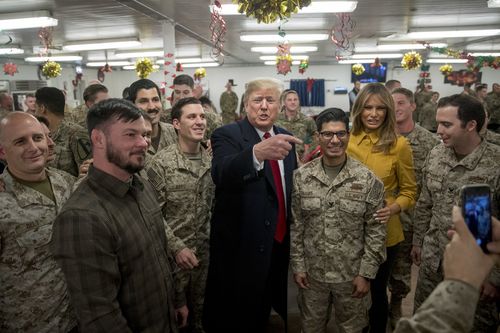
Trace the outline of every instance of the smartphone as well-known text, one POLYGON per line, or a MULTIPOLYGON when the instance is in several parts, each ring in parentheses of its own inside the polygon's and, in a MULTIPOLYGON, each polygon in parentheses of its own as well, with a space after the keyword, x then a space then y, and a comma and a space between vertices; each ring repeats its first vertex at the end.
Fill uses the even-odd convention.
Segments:
POLYGON ((478 245, 482 248, 484 252, 489 253, 485 245, 492 241, 491 219, 491 194, 490 185, 485 184, 464 185, 461 190, 462 208, 462 213, 469 229, 475 238, 478 245))

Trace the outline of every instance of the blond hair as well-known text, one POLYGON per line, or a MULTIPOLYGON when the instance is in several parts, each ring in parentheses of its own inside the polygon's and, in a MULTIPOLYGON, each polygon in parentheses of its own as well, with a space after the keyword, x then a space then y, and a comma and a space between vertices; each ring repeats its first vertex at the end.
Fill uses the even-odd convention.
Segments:
POLYGON ((247 105, 250 95, 254 92, 258 90, 265 89, 272 89, 276 91, 278 97, 281 95, 283 88, 281 81, 271 78, 258 78, 247 83, 247 85, 244 97, 244 105, 247 105))

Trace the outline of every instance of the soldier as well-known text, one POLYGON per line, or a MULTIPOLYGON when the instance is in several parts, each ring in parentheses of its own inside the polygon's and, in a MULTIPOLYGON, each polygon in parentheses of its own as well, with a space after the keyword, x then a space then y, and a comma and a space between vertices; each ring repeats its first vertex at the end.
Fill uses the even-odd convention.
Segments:
POLYGON ((1 118, 7 115, 8 113, 13 111, 13 101, 12 96, 6 93, 0 93, 0 118, 1 118))
POLYGON ((102 84, 95 83, 90 85, 84 90, 83 94, 84 104, 80 107, 75 108, 70 114, 70 120, 75 123, 85 128, 87 127, 86 120, 87 114, 89 109, 95 104, 102 100, 110 98, 108 93, 108 89, 102 84))
POLYGON ((162 109, 161 94, 157 85, 152 81, 148 79, 140 79, 131 84, 129 88, 129 100, 133 102, 137 107, 148 114, 151 119, 152 128, 151 143, 147 151, 147 164, 150 158, 162 149, 171 145, 177 142, 177 136, 174 128, 172 124, 160 122, 160 118, 162 109))
POLYGON ((185 324, 187 317, 187 307, 183 306, 174 310, 174 292, 163 220, 154 190, 147 181, 135 174, 144 167, 147 145, 147 129, 140 110, 129 102, 121 99, 108 99, 97 104, 89 110, 87 121, 94 151, 93 163, 84 179, 67 202, 57 217, 52 234, 52 250, 55 258, 65 274, 72 302, 77 314, 80 332, 153 332, 178 333, 176 320, 177 315, 181 326, 185 324))
POLYGON ((232 91, 232 87, 236 86, 233 79, 229 79, 226 85, 225 84, 226 91, 221 94, 220 100, 220 104, 223 123, 225 125, 233 122, 237 119, 236 110, 238 106, 238 96, 232 91))
POLYGON ((292 213, 290 258, 295 281, 299 287, 298 299, 302 325, 302 332, 325 332, 332 306, 335 310, 336 322, 341 332, 361 332, 368 323, 370 280, 375 278, 379 265, 385 261, 386 226, 375 219, 374 213, 383 206, 384 194, 384 184, 364 165, 346 155, 346 150, 349 139, 349 121, 343 110, 332 108, 324 111, 319 115, 316 121, 320 145, 323 152, 323 156, 308 163, 294 173, 292 197, 292 213))
POLYGON ((47 140, 48 152, 46 160, 47 163, 52 162, 55 158, 55 144, 53 140, 52 141, 52 136, 49 128, 50 126, 48 121, 45 117, 41 116, 36 116, 36 118, 40 123, 42 125, 43 131, 47 140))
POLYGON ((486 116, 485 123, 481 131, 481 135, 487 142, 500 146, 500 134, 488 129, 488 125, 490 120, 490 116, 488 111, 486 107, 485 108, 486 116))
POLYGON ((436 115, 436 106, 431 102, 432 98, 432 92, 420 92, 419 95, 420 104, 417 104, 417 108, 418 120, 419 125, 429 131, 435 133, 437 128, 436 115))
POLYGON ((308 150, 309 146, 312 142, 313 136, 316 131, 316 127, 312 119, 302 114, 301 110, 299 97, 296 91, 292 90, 286 90, 281 97, 282 111, 279 116, 277 121, 277 125, 286 129, 292 133, 293 135, 302 140, 305 144, 296 146, 296 150, 300 160, 303 159, 304 152, 308 150))
POLYGON ((351 111, 355 100, 360 90, 361 86, 361 84, 359 80, 356 80, 354 83, 353 89, 350 91, 348 95, 349 99, 349 110, 351 111))
POLYGON ((385 87, 391 92, 395 89, 397 88, 401 88, 402 86, 400 81, 399 80, 391 79, 393 80, 389 80, 385 83, 385 87))
POLYGON ((80 163, 91 157, 91 149, 88 134, 82 127, 69 121, 65 118, 64 109, 65 102, 64 95, 59 89, 51 87, 44 87, 36 90, 36 115, 46 117, 49 122, 53 140, 55 144, 55 151, 56 155, 55 160, 49 163, 49 166, 68 172, 74 176, 78 176, 80 163))
POLYGON ((36 99, 35 95, 30 93, 31 94, 27 94, 24 101, 25 108, 25 112, 32 114, 30 115, 35 115, 36 109, 36 99))
POLYGON ((12 112, 0 121, 0 157, 8 162, 7 170, 0 176, 0 180, 5 187, 0 194, 0 332, 69 332, 76 328, 76 318, 71 307, 66 283, 63 274, 50 252, 49 248, 54 220, 69 196, 75 179, 71 175, 59 170, 45 168, 48 148, 45 134, 40 123, 30 114, 22 112, 12 112))
POLYGON ((217 128, 222 126, 222 119, 220 115, 216 111, 215 107, 209 98, 205 96, 200 96, 199 100, 205 112, 205 116, 207 123, 207 127, 205 133, 204 139, 209 140, 213 132, 217 128))
POLYGON ((485 101, 487 108, 490 114, 490 121, 488 125, 488 129, 490 129, 500 134, 500 84, 494 83, 492 86, 492 91, 486 95, 485 101))
POLYGON ((175 104, 172 110, 173 124, 178 134, 178 143, 164 149, 153 157, 146 171, 150 182, 156 190, 158 197, 167 226, 167 239, 170 251, 175 257, 176 263, 182 269, 174 275, 175 280, 176 300, 189 305, 190 315, 190 332, 203 333, 202 322, 202 313, 209 256, 209 230, 214 193, 214 185, 210 176, 211 157, 201 145, 206 127, 205 113, 199 101, 193 97, 182 99, 175 104))
MULTIPOLYGON (((391 92, 393 98, 396 110, 396 128, 399 134, 406 137, 412 150, 414 167, 417 185, 417 199, 420 192, 422 177, 422 169, 426 158, 431 149, 439 143, 439 141, 436 136, 414 122, 412 115, 416 108, 413 92, 404 88, 397 88, 391 92)), ((401 308, 402 300, 410 292, 411 286, 411 257, 410 257, 413 234, 413 209, 400 212, 400 219, 402 223, 404 236, 404 241, 400 244, 400 248, 396 258, 389 282, 391 291, 390 310, 389 314, 392 327, 394 327, 396 322, 401 318, 401 308)))
MULTIPOLYGON (((485 122, 485 113, 482 105, 477 99, 464 94, 458 94, 440 99, 437 112, 438 134, 442 138, 442 143, 432 149, 424 165, 421 192, 415 211, 413 245, 411 253, 413 262, 420 266, 414 303, 416 310, 443 278, 442 269, 442 259, 445 246, 448 242, 447 231, 452 225, 449 214, 453 205, 459 201, 460 188, 467 184, 488 183, 491 187, 493 192, 492 201, 492 215, 498 216, 498 203, 500 199, 500 148, 481 139, 479 132, 485 122)), ((483 299, 478 304, 474 326, 474 332, 488 332, 497 326, 496 306, 494 302, 483 299)))

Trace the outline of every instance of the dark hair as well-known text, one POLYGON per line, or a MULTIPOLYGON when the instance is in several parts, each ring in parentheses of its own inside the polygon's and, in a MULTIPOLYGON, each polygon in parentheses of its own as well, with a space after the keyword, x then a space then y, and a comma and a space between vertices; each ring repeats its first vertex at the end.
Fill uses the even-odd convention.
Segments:
POLYGON ((129 96, 129 92, 130 88, 129 87, 125 87, 122 92, 122 97, 123 99, 127 99, 128 101, 129 96))
POLYGON ((176 76, 173 81, 173 85, 186 85, 190 87, 192 90, 194 87, 194 81, 192 77, 186 74, 182 74, 177 76, 176 76))
POLYGON ((84 89, 83 98, 85 102, 94 102, 96 98, 96 96, 99 92, 108 93, 108 88, 101 84, 93 84, 84 89))
POLYGON ((397 84, 400 84, 401 86, 401 82, 398 80, 391 79, 393 80, 389 80, 385 83, 385 87, 390 90, 397 84))
POLYGON ((320 132, 324 123, 333 122, 344 122, 347 131, 349 131, 349 120, 346 114, 342 109, 338 108, 328 108, 321 112, 316 118, 316 123, 317 131, 320 132))
POLYGON ((42 116, 35 116, 36 119, 41 123, 47 126, 47 128, 50 128, 49 124, 50 124, 48 119, 46 117, 42 116))
POLYGON ((25 95, 26 98, 33 97, 31 98, 35 98, 35 94, 31 93, 29 93, 25 95))
POLYGON ((172 120, 175 119, 180 119, 182 115, 182 108, 187 105, 194 104, 202 105, 201 104, 201 102, 196 98, 192 97, 189 97, 181 99, 172 107, 171 114, 172 120))
POLYGON ((48 111, 58 116, 63 117, 64 115, 65 101, 65 97, 62 91, 54 87, 42 87, 37 90, 35 94, 36 102, 37 105, 41 105, 45 107, 48 111))
POLYGON ((113 98, 105 100, 93 105, 89 110, 86 119, 89 136, 91 135, 93 129, 98 128, 104 130, 110 121, 115 121, 132 122, 143 116, 142 112, 132 103, 122 99, 113 98))
POLYGON ((410 103, 414 104, 415 102, 415 100, 413 92, 411 90, 404 88, 395 88, 391 93, 392 95, 397 94, 401 94, 407 97, 410 102, 410 103))
POLYGON ((139 90, 144 89, 148 90, 154 88, 157 90, 158 95, 161 100, 161 93, 159 87, 152 81, 148 79, 141 79, 132 83, 129 88, 128 95, 127 99, 133 103, 135 103, 139 90))
POLYGON ((201 96, 199 99, 199 100, 202 106, 203 105, 207 105, 211 107, 211 108, 215 108, 211 100, 206 96, 201 96))
POLYGON ((456 94, 441 98, 438 103, 437 108, 441 108, 449 106, 457 107, 458 109, 457 115, 459 120, 461 121, 461 127, 464 128, 468 122, 473 120, 476 121, 476 131, 480 132, 485 122, 485 112, 483 104, 476 98, 465 94, 456 94))
POLYGON ((485 84, 478 84, 477 86, 476 84, 475 91, 476 93, 482 90, 483 89, 487 89, 487 85, 485 84))

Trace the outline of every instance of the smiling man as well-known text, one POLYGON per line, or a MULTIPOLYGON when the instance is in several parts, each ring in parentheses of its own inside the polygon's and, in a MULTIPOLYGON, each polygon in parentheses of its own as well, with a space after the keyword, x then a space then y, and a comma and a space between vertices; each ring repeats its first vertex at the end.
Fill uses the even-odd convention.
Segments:
POLYGON ((342 109, 330 108, 320 113, 316 120, 320 146, 323 153, 322 157, 309 162, 295 172, 293 181, 292 204, 293 222, 291 226, 291 265, 299 291, 298 299, 302 325, 302 333, 325 332, 331 313, 332 305, 335 310, 335 321, 341 332, 360 332, 368 323, 368 312, 370 305, 370 280, 375 278, 378 268, 385 260, 386 226, 375 220, 374 213, 383 206, 384 194, 384 184, 365 166, 356 160, 347 156, 346 151, 349 140, 349 120, 342 109))
POLYGON ((162 109, 161 94, 158 86, 153 81, 146 79, 140 79, 131 84, 129 88, 129 95, 128 99, 134 103, 137 107, 147 113, 151 119, 152 131, 151 140, 151 144, 147 152, 148 153, 147 160, 162 149, 171 145, 172 144, 177 142, 177 136, 174 127, 170 124, 160 122, 160 118, 162 113, 162 109))
POLYGON ((209 256, 209 236, 211 213, 214 195, 214 186, 210 175, 211 159, 210 155, 201 144, 206 128, 205 112, 198 99, 191 97, 178 100, 172 110, 173 125, 178 132, 178 143, 164 149, 153 157, 147 169, 148 178, 157 192, 167 226, 167 236, 169 248, 181 270, 175 273, 176 299, 182 303, 186 303, 190 306, 189 331, 195 333, 203 333, 202 322, 202 313, 209 256))
POLYGON ((286 322, 287 306, 287 277, 289 258, 289 228, 291 213, 292 172, 297 166, 294 144, 302 142, 281 128, 274 126, 280 107, 281 82, 273 79, 259 79, 250 82, 245 93, 246 118, 217 129, 212 136, 213 158, 211 174, 216 187, 215 207, 211 223, 210 246, 210 261, 205 298, 203 323, 206 332, 264 332, 272 306, 286 322))
MULTIPOLYGON (((412 259, 420 267, 414 302, 416 310, 443 279, 442 264, 443 254, 448 241, 447 232, 452 226, 450 214, 453 204, 460 202, 460 188, 468 184, 490 184, 492 191, 492 215, 498 217, 498 204, 500 200, 500 148, 483 140, 479 133, 485 122, 485 114, 482 103, 475 98, 464 94, 458 94, 439 99, 436 118, 438 124, 437 133, 443 142, 432 149, 424 165, 421 192, 415 209, 412 259)), ((484 296, 478 304, 473 332, 487 332, 496 330, 498 319, 495 302, 484 296)), ((485 282, 486 290, 492 286, 485 282)))

